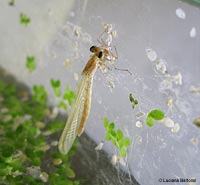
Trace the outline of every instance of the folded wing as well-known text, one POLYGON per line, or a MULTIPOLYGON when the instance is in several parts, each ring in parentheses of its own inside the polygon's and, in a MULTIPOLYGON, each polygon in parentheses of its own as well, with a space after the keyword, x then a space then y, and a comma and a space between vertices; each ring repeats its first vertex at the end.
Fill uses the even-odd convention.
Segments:
POLYGON ((73 105, 72 106, 68 119, 59 141, 58 147, 60 152, 64 154, 68 153, 77 135, 80 136, 84 130, 85 124, 88 118, 89 113, 91 104, 91 97, 92 89, 93 77, 94 76, 90 75, 83 74, 82 79, 80 83, 79 88, 76 99, 73 105))

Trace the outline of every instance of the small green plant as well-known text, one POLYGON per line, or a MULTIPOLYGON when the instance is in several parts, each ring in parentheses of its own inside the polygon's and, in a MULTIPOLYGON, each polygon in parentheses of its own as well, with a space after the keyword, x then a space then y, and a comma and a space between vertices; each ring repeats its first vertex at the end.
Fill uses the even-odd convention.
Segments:
POLYGON ((63 97, 61 98, 61 93, 62 95, 60 88, 61 88, 61 84, 60 80, 56 80, 52 79, 51 80, 50 82, 54 92, 55 97, 59 98, 61 99, 58 104, 57 105, 58 107, 63 109, 66 110, 67 110, 67 105, 71 106, 73 101, 76 97, 76 95, 74 91, 73 91, 68 87, 66 87, 63 97))
POLYGON ((54 92, 54 94, 56 97, 60 97, 61 96, 60 85, 61 85, 60 80, 56 80, 52 79, 51 80, 50 82, 54 92))
POLYGON ((127 148, 129 147, 131 143, 129 139, 125 137, 124 136, 123 132, 119 129, 115 131, 115 126, 114 122, 112 122, 110 123, 107 118, 104 118, 104 126, 106 129, 106 134, 105 138, 107 141, 111 141, 115 147, 119 149, 120 156, 122 157, 126 157, 127 152, 127 148))
POLYGON ((48 95, 44 87, 45 86, 39 85, 41 86, 34 85, 33 88, 34 93, 32 97, 33 99, 34 100, 40 103, 41 104, 45 104, 48 97, 48 95))
POLYGON ((65 109, 63 110, 67 110, 67 105, 64 101, 60 101, 57 106, 60 108, 65 109))
POLYGON ((165 115, 164 112, 163 112, 160 110, 155 109, 153 110, 152 110, 148 113, 146 118, 146 122, 149 127, 151 127, 155 124, 154 123, 156 119, 158 121, 163 119, 165 115))
POLYGON ((35 58, 34 56, 27 56, 26 61, 26 67, 31 74, 33 71, 35 71, 36 67, 35 58))
POLYGON ((24 100, 16 90, 15 86, 12 84, 8 84, 0 80, 0 131, 1 129, 0 138, 0 184, 5 185, 9 184, 10 185, 33 184, 42 185, 46 183, 53 185, 61 184, 80 185, 81 181, 79 180, 73 180, 75 174, 71 167, 71 163, 69 162, 69 158, 74 155, 77 147, 77 139, 72 148, 67 155, 61 155, 57 149, 49 144, 54 141, 52 136, 56 134, 64 128, 64 124, 57 120, 49 121, 45 123, 44 120, 49 120, 46 113, 49 108, 45 103, 47 96, 46 91, 43 86, 34 86, 34 93, 33 97, 29 96, 29 99, 24 100), (47 163, 49 167, 45 167, 47 163), (48 135, 52 135, 47 138, 48 135), (49 150, 50 146, 52 150, 49 150))
POLYGON ((30 23, 31 20, 30 19, 26 14, 22 13, 20 13, 20 23, 26 26, 30 23))
POLYGON ((129 95, 129 99, 132 105, 133 110, 135 107, 136 106, 138 105, 138 100, 134 99, 133 95, 132 94, 131 92, 129 95))
POLYGON ((64 100, 67 100, 69 105, 71 106, 72 105, 72 101, 76 98, 76 95, 74 91, 73 91, 68 87, 66 87, 65 91, 63 96, 64 100))

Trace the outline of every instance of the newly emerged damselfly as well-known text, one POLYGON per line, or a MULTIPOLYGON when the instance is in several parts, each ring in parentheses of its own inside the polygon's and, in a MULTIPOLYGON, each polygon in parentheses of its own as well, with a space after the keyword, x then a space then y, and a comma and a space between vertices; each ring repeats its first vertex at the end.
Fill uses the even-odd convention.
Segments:
POLYGON ((96 70, 98 67, 103 73, 103 69, 108 68, 108 66, 104 63, 108 62, 113 65, 118 56, 113 54, 111 44, 113 37, 115 37, 116 33, 117 32, 112 31, 112 25, 108 24, 107 23, 104 27, 104 32, 101 34, 101 38, 97 39, 101 46, 93 46, 89 49, 93 54, 86 65, 82 72, 82 77, 77 94, 76 100, 75 101, 71 108, 71 112, 70 113, 65 127, 60 138, 58 146, 60 152, 64 154, 68 153, 76 137, 81 135, 83 132, 89 115, 91 104, 92 85, 93 81, 93 77, 96 70), (108 37, 105 39, 103 38, 108 37))

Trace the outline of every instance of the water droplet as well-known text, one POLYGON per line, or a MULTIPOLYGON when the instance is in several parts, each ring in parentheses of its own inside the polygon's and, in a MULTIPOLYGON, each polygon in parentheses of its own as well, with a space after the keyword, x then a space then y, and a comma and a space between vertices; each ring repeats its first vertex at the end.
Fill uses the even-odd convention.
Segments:
POLYGON ((156 67, 157 71, 158 71, 163 74, 167 73, 167 68, 165 62, 166 64, 165 60, 161 59, 159 59, 156 63, 156 67))
POLYGON ((179 8, 178 9, 177 7, 176 12, 177 17, 181 19, 185 19, 186 17, 186 15, 183 9, 179 8))
POLYGON ((124 157, 123 159, 120 155, 118 158, 119 165, 120 163, 122 166, 126 166, 126 162, 124 161, 124 157))
POLYGON ((104 144, 105 143, 101 142, 95 147, 95 150, 100 151, 98 150, 102 150, 104 144))
POLYGON ((44 182, 48 182, 49 176, 46 172, 42 172, 39 176, 40 179, 44 182))
POLYGON ((198 139, 196 138, 192 138, 190 141, 193 143, 191 144, 197 145, 198 143, 198 139))
POLYGON ((111 163, 114 167, 116 164, 118 159, 116 155, 113 155, 111 159, 111 163))
POLYGON ((200 93, 200 87, 196 87, 192 86, 191 85, 190 92, 195 93, 200 93))
POLYGON ((79 77, 78 73, 74 73, 74 78, 77 82, 79 78, 79 77))
POLYGON ((62 164, 62 159, 58 158, 56 159, 54 159, 53 162, 54 165, 58 165, 62 164))
POLYGON ((141 128, 143 127, 143 123, 141 121, 137 121, 136 123, 136 127, 141 128))
POLYGON ((182 76, 180 72, 178 72, 178 74, 174 76, 173 75, 174 83, 178 85, 182 85, 182 76))
POLYGON ((192 27, 190 31, 190 37, 192 38, 196 37, 196 28, 194 27, 192 27))
POLYGON ((145 115, 145 113, 144 113, 140 111, 141 112, 137 112, 135 116, 136 116, 137 119, 139 119, 145 115))
POLYGON ((153 50, 151 48, 147 48, 146 50, 147 58, 152 62, 154 62, 157 58, 157 53, 153 50))
POLYGON ((177 122, 172 129, 171 127, 171 132, 175 133, 179 132, 180 128, 180 126, 177 122))
POLYGON ((72 63, 69 59, 66 59, 63 64, 64 64, 65 67, 69 67, 73 64, 72 63))
POLYGON ((173 128, 174 126, 174 121, 172 119, 168 118, 164 118, 162 121, 166 127, 173 128))
POLYGON ((170 95, 167 100, 167 104, 170 110, 171 109, 173 108, 173 99, 170 95))

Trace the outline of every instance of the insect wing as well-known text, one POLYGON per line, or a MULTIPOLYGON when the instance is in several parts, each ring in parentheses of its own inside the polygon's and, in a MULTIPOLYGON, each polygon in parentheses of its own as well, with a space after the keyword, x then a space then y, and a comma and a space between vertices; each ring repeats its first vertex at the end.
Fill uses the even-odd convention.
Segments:
POLYGON ((94 78, 89 78, 85 75, 83 75, 83 77, 80 83, 79 88, 75 102, 72 106, 71 111, 68 118, 67 122, 60 139, 58 147, 60 152, 64 154, 68 153, 77 135, 77 131, 78 131, 80 125, 81 119, 84 109, 85 102, 87 98, 88 87, 89 88, 91 88, 91 86, 87 86, 91 84, 91 80, 94 78))

